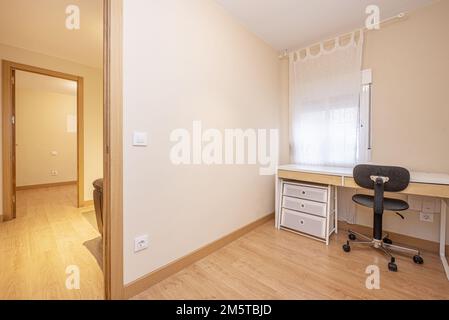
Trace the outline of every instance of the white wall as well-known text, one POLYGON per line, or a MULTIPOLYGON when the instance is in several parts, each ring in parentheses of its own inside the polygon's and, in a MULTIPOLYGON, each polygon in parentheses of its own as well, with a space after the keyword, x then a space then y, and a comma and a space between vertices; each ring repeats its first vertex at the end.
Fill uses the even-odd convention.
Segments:
POLYGON ((212 0, 136 0, 124 2, 124 251, 125 283, 129 283, 213 241, 274 211, 274 176, 259 176, 259 166, 250 165, 240 166, 174 166, 168 157, 173 144, 169 140, 170 133, 177 128, 191 129, 193 120, 202 120, 204 128, 216 128, 222 130, 226 128, 279 128, 282 99, 280 62, 275 51, 237 23, 212 0), (149 145, 146 149, 131 147, 133 130, 149 132, 149 145), (151 248, 138 254, 133 253, 134 237, 149 233, 151 248))
MULTIPOLYGON (((103 153, 103 89, 102 70, 89 67, 65 60, 40 54, 22 49, 8 46, 0 44, 0 60, 7 60, 19 63, 30 65, 80 76, 84 78, 84 110, 85 142, 84 146, 85 171, 85 200, 90 200, 93 198, 92 193, 93 189, 92 184, 93 181, 103 176, 103 163, 102 161, 103 153)), ((2 199, 0 199, 0 204, 2 203, 2 199)))

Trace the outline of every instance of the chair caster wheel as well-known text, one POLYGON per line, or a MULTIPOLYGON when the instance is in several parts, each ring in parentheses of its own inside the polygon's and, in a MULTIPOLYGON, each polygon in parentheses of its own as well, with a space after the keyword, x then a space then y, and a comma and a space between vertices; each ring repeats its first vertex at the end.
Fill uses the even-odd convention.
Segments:
POLYGON ((383 241, 386 245, 387 244, 392 245, 393 243, 393 241, 392 240, 388 238, 384 238, 383 241))
POLYGON ((422 257, 418 255, 417 255, 413 257, 413 260, 415 264, 419 264, 420 265, 424 264, 424 261, 422 257))
POLYGON ((343 248, 344 252, 349 253, 351 250, 351 246, 350 248, 349 241, 347 244, 343 245, 343 248))
POLYGON ((356 236, 353 234, 349 234, 348 239, 349 237, 349 240, 353 241, 357 240, 356 236))
POLYGON ((392 258, 390 264, 389 262, 388 267, 389 271, 393 272, 397 272, 398 270, 397 264, 395 262, 395 258, 392 258))

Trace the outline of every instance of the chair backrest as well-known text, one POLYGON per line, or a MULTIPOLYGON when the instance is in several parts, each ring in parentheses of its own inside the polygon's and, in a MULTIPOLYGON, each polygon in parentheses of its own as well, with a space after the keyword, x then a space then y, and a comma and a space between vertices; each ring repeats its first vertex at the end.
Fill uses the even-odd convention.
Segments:
POLYGON ((384 177, 389 179, 384 184, 384 190, 388 192, 399 192, 405 190, 409 186, 410 182, 410 173, 407 169, 400 167, 389 166, 369 165, 359 165, 354 168, 353 176, 356 183, 361 187, 367 189, 374 189, 374 184, 373 177, 384 177))

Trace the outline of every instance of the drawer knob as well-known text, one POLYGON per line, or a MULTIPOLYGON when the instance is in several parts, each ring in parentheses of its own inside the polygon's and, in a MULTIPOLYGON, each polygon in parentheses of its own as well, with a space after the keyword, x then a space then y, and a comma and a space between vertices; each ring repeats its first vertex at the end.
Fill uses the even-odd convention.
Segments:
POLYGON ((305 221, 304 220, 300 220, 300 224, 303 225, 305 224, 305 221))
POLYGON ((304 191, 302 191, 302 194, 305 195, 307 193, 304 191))

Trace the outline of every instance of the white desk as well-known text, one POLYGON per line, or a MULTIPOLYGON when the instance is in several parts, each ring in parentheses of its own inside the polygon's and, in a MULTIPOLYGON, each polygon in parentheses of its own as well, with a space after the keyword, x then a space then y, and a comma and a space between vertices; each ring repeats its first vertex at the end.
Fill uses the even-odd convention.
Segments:
MULTIPOLYGON (((278 168, 276 183, 276 227, 280 229, 280 187, 283 181, 287 180, 305 182, 317 183, 330 186, 353 188, 359 188, 353 178, 353 169, 349 168, 333 167, 313 166, 285 165, 278 168)), ((447 209, 449 198, 449 174, 441 174, 418 172, 411 172, 411 182, 408 188, 401 193, 412 195, 417 195, 441 198, 440 240, 440 255, 442 263, 449 281, 449 266, 445 251, 446 242, 447 209)))

